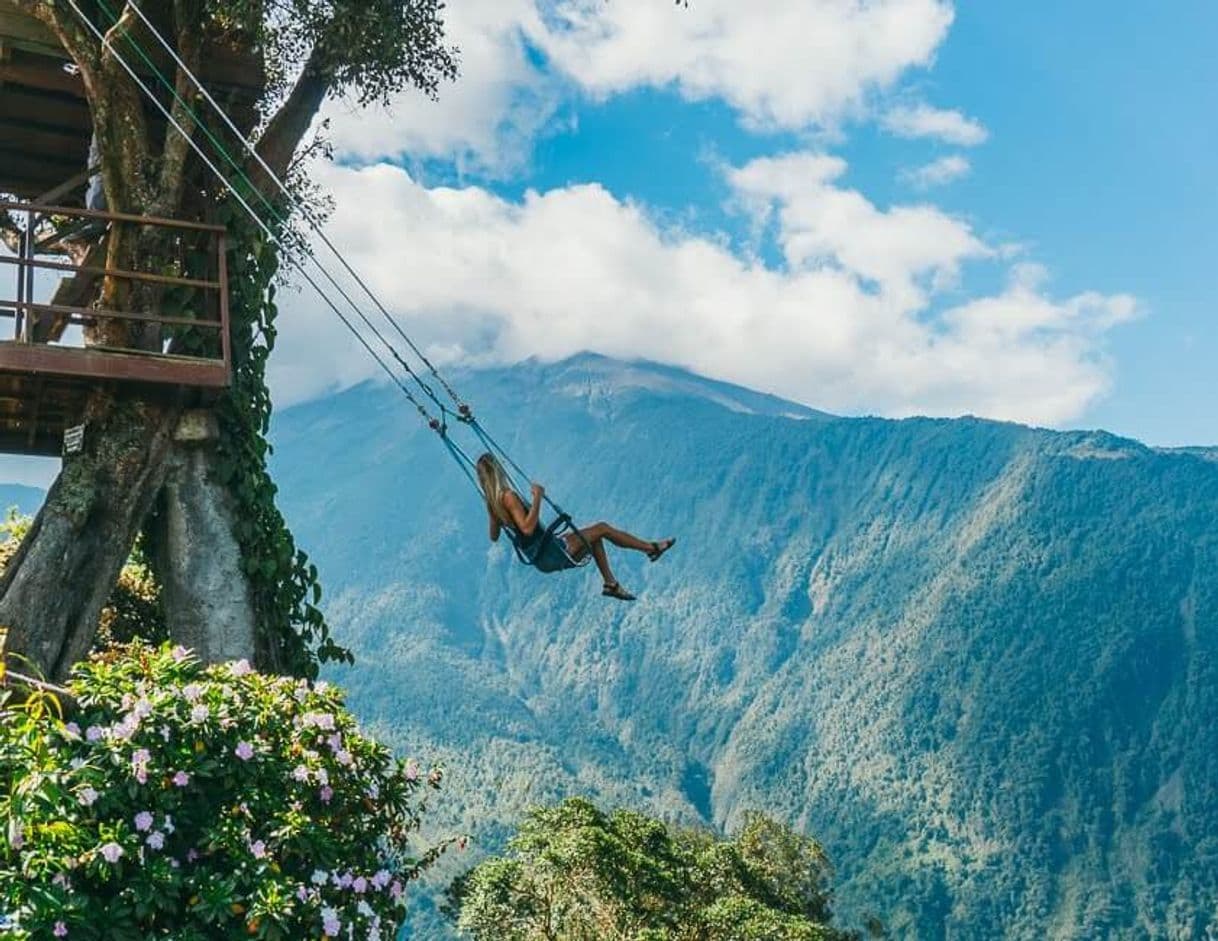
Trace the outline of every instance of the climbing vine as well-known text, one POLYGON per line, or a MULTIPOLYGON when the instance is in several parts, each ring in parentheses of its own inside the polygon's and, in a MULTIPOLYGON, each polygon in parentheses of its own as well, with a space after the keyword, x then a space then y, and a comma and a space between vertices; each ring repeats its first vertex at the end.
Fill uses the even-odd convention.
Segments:
POLYGON ((219 466, 221 481, 236 499, 236 534, 251 589, 259 634, 260 656, 266 665, 282 672, 314 679, 322 662, 354 662, 350 651, 334 642, 320 605, 322 591, 316 567, 297 545, 275 501, 277 489, 266 466, 272 449, 267 438, 273 405, 266 381, 266 363, 276 341, 278 249, 234 201, 228 199, 217 208, 218 221, 228 228, 228 267, 232 345, 232 385, 217 411, 220 425, 219 466))

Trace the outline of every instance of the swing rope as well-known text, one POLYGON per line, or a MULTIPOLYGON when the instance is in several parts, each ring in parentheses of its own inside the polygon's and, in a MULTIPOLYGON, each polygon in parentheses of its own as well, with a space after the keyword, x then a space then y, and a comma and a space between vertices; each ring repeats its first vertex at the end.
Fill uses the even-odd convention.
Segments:
MULTIPOLYGON (((455 416, 443 403, 316 256, 304 238, 271 202, 217 137, 127 31, 123 38, 229 165, 250 194, 263 204, 279 231, 272 229, 144 82, 118 50, 80 8, 75 0, 65 0, 84 24, 112 54, 128 75, 270 240, 390 378, 432 430, 436 432, 463 473, 482 495, 474 473, 475 463, 449 434, 449 416, 468 426, 485 447, 526 480, 532 479, 507 451, 485 430, 470 408, 408 334, 324 232, 322 224, 307 205, 274 172, 167 40, 132 0, 127 3, 247 151, 382 314, 456 406, 455 416), (318 270, 440 413, 434 417, 304 267, 298 252, 318 270), (286 231, 295 245, 288 246, 281 232, 286 231)), ((546 493, 542 497, 558 517, 545 532, 551 536, 570 526, 590 557, 592 548, 564 510, 546 493)), ((120 19, 105 0, 97 0, 115 26, 120 19)), ((515 546, 523 561, 532 562, 515 546)))

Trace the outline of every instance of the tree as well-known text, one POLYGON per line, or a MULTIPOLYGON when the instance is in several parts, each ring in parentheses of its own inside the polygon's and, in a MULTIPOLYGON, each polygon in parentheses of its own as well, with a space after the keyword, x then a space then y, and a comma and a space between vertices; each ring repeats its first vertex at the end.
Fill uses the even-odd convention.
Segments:
MULTIPOLYGON (((13 0, 18 8, 49 26, 80 71, 101 153, 101 174, 108 206, 113 211, 169 217, 214 217, 232 223, 234 387, 209 416, 220 430, 218 446, 200 449, 177 440, 183 405, 130 388, 96 389, 84 409, 89 431, 84 452, 67 461, 0 584, 0 624, 11 626, 10 647, 30 659, 49 677, 63 677, 91 645, 100 612, 141 529, 149 534, 150 556, 164 589, 165 612, 170 633, 214 660, 254 654, 266 668, 312 674, 318 659, 342 657, 317 609, 316 575, 274 508, 274 488, 266 471, 265 431, 270 412, 262 371, 274 337, 276 254, 252 225, 243 222, 181 136, 148 119, 139 88, 122 67, 115 50, 133 60, 142 32, 132 4, 116 0, 80 5, 95 13, 108 42, 99 42, 65 0, 13 0)), ((441 0, 172 0, 153 11, 186 67, 198 75, 206 40, 226 44, 255 61, 264 55, 267 80, 258 126, 241 126, 275 174, 287 174, 327 96, 346 94, 365 104, 410 87, 434 96, 441 81, 455 77, 455 53, 444 44, 441 0)), ((131 270, 169 251, 162 229, 113 227, 104 248, 109 268, 131 270)), ((106 278, 100 288, 100 306, 156 314, 159 297, 153 290, 106 278)), ((171 74, 177 93, 171 106, 174 118, 190 135, 198 134, 192 86, 183 68, 171 74)), ((247 174, 285 218, 288 208, 251 160, 247 174)), ((87 342, 104 344, 125 328, 100 318, 87 342)))
POLYGON ((856 936, 832 927, 827 880, 831 871, 821 846, 760 814, 748 814, 737 837, 725 841, 705 832, 672 828, 648 816, 622 809, 607 815, 585 799, 571 798, 554 807, 530 811, 504 857, 491 858, 456 880, 449 892, 448 912, 460 929, 476 939, 512 941, 592 941, 597 938, 636 941, 842 941, 856 936))
POLYGON ((256 673, 244 662, 204 667, 183 649, 139 644, 113 647, 77 665, 64 698, 39 690, 16 702, 10 689, 0 689, 0 936, 20 941, 58 937, 121 941, 170 936, 182 940, 262 938, 269 941, 330 936, 390 940, 403 917, 406 883, 438 858, 448 844, 416 848, 417 831, 429 792, 439 789, 442 773, 392 756, 387 748, 361 735, 336 686, 256 673))

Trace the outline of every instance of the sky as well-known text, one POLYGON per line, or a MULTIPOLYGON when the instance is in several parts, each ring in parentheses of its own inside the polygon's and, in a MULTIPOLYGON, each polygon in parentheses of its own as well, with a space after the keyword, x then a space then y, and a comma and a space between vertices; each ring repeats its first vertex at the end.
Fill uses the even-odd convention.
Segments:
MULTIPOLYGON (((432 102, 412 92, 373 112, 336 100, 326 108, 336 160, 313 170, 336 204, 327 234, 434 361, 477 365, 563 357, 583 350, 660 361, 844 414, 981 416, 1053 427, 1101 427, 1157 445, 1218 444, 1218 389, 1212 379, 1218 336, 1213 299, 1218 293, 1218 51, 1218 7, 1209 0, 1184 0, 1162 7, 1083 0, 956 4, 943 0, 751 0, 453 0, 446 15, 463 73, 432 102)), ((280 296, 281 332, 270 375, 280 408, 367 379, 378 369, 307 288, 280 296)))

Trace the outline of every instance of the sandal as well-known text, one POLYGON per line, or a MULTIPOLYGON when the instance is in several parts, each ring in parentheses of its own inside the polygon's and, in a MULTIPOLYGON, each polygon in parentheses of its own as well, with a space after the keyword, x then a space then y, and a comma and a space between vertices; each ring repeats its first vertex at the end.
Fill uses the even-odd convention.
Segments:
POLYGON ((650 543, 651 549, 647 551, 647 555, 650 562, 655 562, 676 543, 675 537, 664 540, 650 543))
POLYGON ((632 601, 636 600, 635 596, 627 591, 618 582, 603 585, 602 594, 607 597, 611 597, 623 601, 632 601))

